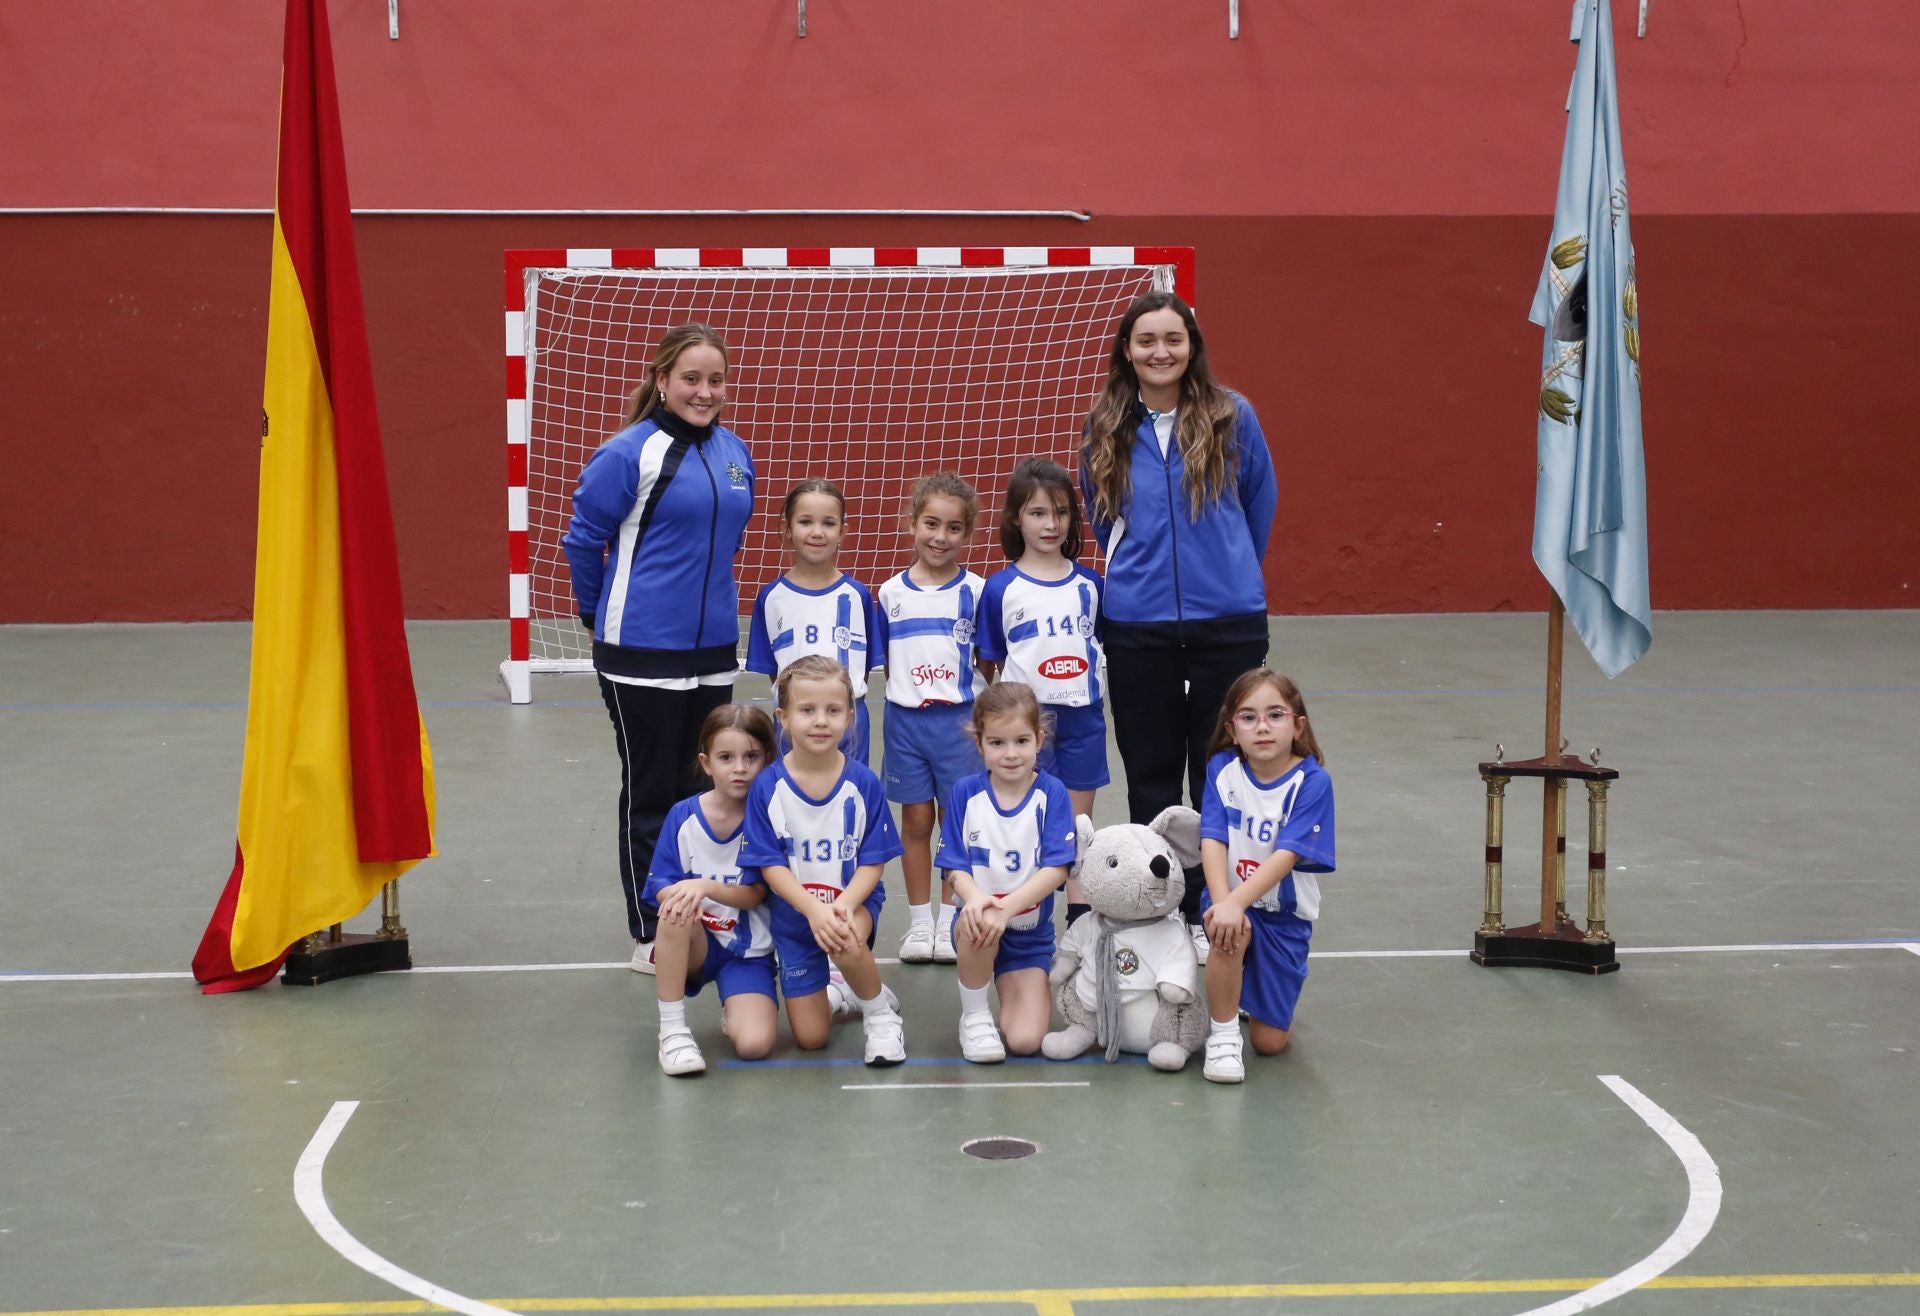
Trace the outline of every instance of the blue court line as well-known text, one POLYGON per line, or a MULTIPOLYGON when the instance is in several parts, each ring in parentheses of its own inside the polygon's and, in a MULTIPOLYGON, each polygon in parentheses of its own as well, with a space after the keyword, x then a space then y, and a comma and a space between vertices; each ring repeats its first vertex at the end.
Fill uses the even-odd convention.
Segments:
MULTIPOLYGON (((763 1069, 777 1068, 791 1069, 866 1068, 864 1061, 858 1057, 805 1056, 753 1061, 725 1058, 717 1062, 720 1068, 763 1069)), ((1104 1053, 1095 1049, 1071 1060, 1057 1061, 1041 1056, 1008 1056, 995 1067, 1019 1065, 1055 1066, 1062 1065, 1104 1063, 1104 1053)), ((981 1068, 959 1056, 944 1057, 910 1057, 896 1068, 956 1067, 981 1068)), ((1123 1053, 1115 1063, 1147 1064, 1146 1056, 1123 1053)))
MULTIPOLYGON (((1920 685, 1891 685, 1883 686, 1613 687, 1565 688, 1566 698, 1587 696, 1784 695, 1920 695, 1920 685)), ((1314 699, 1363 698, 1483 698, 1538 697, 1538 687, 1490 688, 1433 688, 1336 689, 1311 692, 1314 699)), ((170 711, 245 710, 245 701, 188 702, 0 703, 0 713, 75 711, 113 711, 158 710, 170 711)), ((421 709, 503 708, 603 708, 602 700, 538 700, 533 705, 514 706, 501 699, 423 700, 421 709)))

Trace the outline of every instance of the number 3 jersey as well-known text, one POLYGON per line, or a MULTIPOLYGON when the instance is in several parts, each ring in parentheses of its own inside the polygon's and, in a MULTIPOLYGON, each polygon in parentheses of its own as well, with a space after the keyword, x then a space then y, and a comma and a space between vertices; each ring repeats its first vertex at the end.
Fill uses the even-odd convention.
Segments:
POLYGON ((980 612, 979 649, 981 658, 1004 664, 1002 678, 1030 686, 1042 704, 1075 707, 1098 706, 1103 698, 1100 610, 1101 578, 1076 561, 1069 576, 1057 581, 1041 581, 1009 565, 987 580, 980 612))
MULTIPOLYGON (((699 803, 698 795, 677 802, 666 815, 643 891, 643 900, 656 904, 666 887, 689 878, 702 878, 735 886, 758 883, 758 874, 744 875, 739 860, 745 824, 727 837, 716 837, 699 803)), ((708 898, 701 903, 700 921, 727 952, 742 958, 765 956, 772 951, 767 903, 745 911, 708 898)))
MULTIPOLYGON (((821 799, 809 796, 791 776, 784 761, 779 759, 757 776, 748 794, 740 864, 751 880, 762 880, 760 870, 768 866, 786 866, 812 897, 829 904, 845 890, 858 867, 884 864, 903 852, 878 776, 863 764, 848 758, 837 782, 821 799)), ((770 891, 771 926, 778 936, 811 941, 811 931, 804 915, 770 891)), ((877 886, 867 903, 876 916, 884 898, 884 886, 877 886)))
POLYGON ((775 675, 802 656, 819 655, 833 659, 850 673, 855 701, 866 697, 869 669, 879 664, 879 652, 872 643, 874 603, 865 586, 844 573, 835 583, 820 590, 806 589, 781 576, 764 585, 757 597, 750 624, 746 670, 775 675))
POLYGON ((1277 850, 1288 850, 1299 857, 1292 871, 1252 907, 1312 923, 1320 909, 1320 888, 1315 874, 1335 871, 1335 811, 1330 778, 1317 760, 1309 757, 1272 783, 1262 782, 1251 773, 1238 753, 1229 749, 1216 754, 1207 765, 1200 836, 1227 846, 1227 885, 1234 890, 1277 850))
MULTIPOLYGON (((1070 867, 1077 854, 1075 827, 1067 789, 1052 775, 1038 772, 1025 797, 1011 809, 1002 809, 994 794, 989 773, 978 773, 961 780, 951 793, 941 823, 940 845, 934 862, 940 871, 966 871, 984 892, 997 896, 1010 894, 1044 867, 1070 867)), ((1050 923, 1054 896, 1050 891, 1037 905, 1012 914, 1006 927, 1022 931, 1050 923)))

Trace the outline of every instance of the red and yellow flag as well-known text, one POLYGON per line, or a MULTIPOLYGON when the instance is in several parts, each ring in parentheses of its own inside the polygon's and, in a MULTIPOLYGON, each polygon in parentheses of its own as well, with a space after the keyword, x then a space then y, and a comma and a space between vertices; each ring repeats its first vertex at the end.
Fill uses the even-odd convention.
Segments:
POLYGON ((432 853, 434 790, 431 758, 411 676, 386 475, 375 405, 324 0, 287 0, 260 480, 251 673, 235 864, 192 965, 205 993, 247 989, 271 979, 294 941, 361 911, 382 885, 432 853))

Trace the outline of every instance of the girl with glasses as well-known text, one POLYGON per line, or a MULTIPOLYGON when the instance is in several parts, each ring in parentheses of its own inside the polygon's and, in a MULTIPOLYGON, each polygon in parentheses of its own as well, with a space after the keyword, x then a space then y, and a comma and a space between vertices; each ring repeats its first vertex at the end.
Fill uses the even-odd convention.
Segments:
POLYGON ((1221 706, 1210 748, 1201 814, 1202 862, 1206 889, 1201 898, 1203 926, 1212 948, 1205 969, 1211 1020, 1203 1072, 1208 1081, 1238 1084, 1245 1076, 1238 1012, 1247 1012, 1256 1053, 1273 1056, 1287 1047, 1297 1000, 1307 973, 1308 945, 1321 900, 1317 874, 1335 871, 1335 819, 1332 786, 1299 689, 1289 677, 1259 667, 1233 681, 1221 706))

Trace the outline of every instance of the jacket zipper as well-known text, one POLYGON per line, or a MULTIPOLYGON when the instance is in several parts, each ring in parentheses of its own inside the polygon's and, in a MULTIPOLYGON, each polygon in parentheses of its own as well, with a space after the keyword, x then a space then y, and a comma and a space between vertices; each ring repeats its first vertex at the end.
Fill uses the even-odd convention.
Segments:
POLYGON ((695 648, 702 647, 707 599, 710 589, 714 559, 719 503, 718 487, 705 456, 703 444, 696 442, 694 446, 709 481, 712 503, 709 525, 709 541, 706 567, 701 586, 701 599, 695 635, 695 648))
MULTIPOLYGON (((1171 556, 1176 607, 1176 633, 1180 643, 1184 647, 1184 613, 1179 569, 1178 520, 1177 508, 1174 499, 1174 487, 1171 477, 1171 452, 1178 436, 1170 436, 1168 452, 1161 454, 1162 463, 1166 486, 1171 537, 1171 556)), ((1155 450, 1159 447, 1156 434, 1153 444, 1155 450)))

